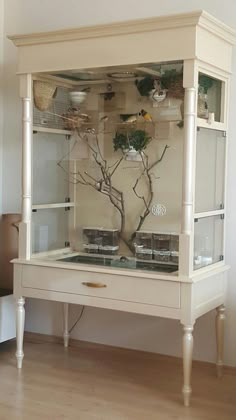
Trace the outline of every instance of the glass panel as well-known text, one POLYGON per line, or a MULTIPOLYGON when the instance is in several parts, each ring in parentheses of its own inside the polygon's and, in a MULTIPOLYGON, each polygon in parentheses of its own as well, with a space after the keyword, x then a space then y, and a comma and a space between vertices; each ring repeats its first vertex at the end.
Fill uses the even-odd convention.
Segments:
POLYGON ((223 248, 223 235, 224 221, 220 215, 218 216, 214 216, 196 219, 194 225, 195 232, 194 233, 194 269, 198 269, 203 267, 217 262, 222 260, 223 248))
POLYGON ((38 204, 61 203, 65 202, 65 198, 69 196, 69 188, 68 173, 69 169, 68 159, 69 145, 72 140, 68 141, 64 135, 39 133, 33 135, 33 204, 38 204), (64 160, 60 163, 61 159, 64 160), (58 163, 62 166, 61 168, 58 163))
POLYGON ((225 171, 225 151, 226 143, 223 131, 200 128, 197 132, 196 168, 196 178, 195 201, 195 212, 201 212, 220 209, 224 208, 224 193, 225 171))
POLYGON ((45 209, 41 210, 33 211, 32 216, 32 253, 44 252, 58 249, 66 247, 65 243, 69 241, 69 217, 73 211, 72 207, 69 211, 62 208, 58 208, 54 209, 45 209))
MULTIPOLYGON (((61 175, 57 174, 58 167, 57 163, 64 152, 64 147, 47 136, 38 146, 42 162, 35 155, 36 167, 41 175, 35 177, 37 202, 52 201, 52 194, 61 201, 66 192, 65 178, 75 185, 75 195, 76 199, 75 216, 76 233, 73 244, 78 262, 89 261, 93 264, 97 264, 106 257, 110 265, 118 267, 158 270, 160 266, 176 271, 178 264, 178 235, 181 223, 183 148, 183 61, 157 64, 153 63, 130 66, 67 71, 58 76, 76 82, 75 88, 69 91, 70 103, 66 110, 61 111, 62 128, 69 129, 76 133, 74 137, 75 147, 72 146, 68 158, 75 163, 72 171, 69 167, 69 172, 63 168, 61 175), (153 235, 167 236, 169 241, 160 241, 153 235), (45 176, 47 159, 52 173, 45 176), (145 244, 144 237, 149 234, 149 242, 145 244)), ((58 101, 57 95, 53 100, 58 101)))
POLYGON ((222 110, 222 92, 223 82, 219 80, 202 73, 199 73, 198 86, 198 117, 206 119, 210 118, 211 122, 215 121, 220 122, 222 121, 221 108, 222 110))

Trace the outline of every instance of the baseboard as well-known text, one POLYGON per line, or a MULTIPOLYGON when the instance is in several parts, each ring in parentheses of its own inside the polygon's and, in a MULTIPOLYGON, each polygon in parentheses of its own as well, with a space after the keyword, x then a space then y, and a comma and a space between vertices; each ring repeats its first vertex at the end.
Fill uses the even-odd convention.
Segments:
MULTIPOLYGON (((96 350, 101 350, 103 349, 107 351, 108 349, 113 352, 118 352, 138 354, 143 354, 145 360, 146 356, 150 360, 151 357, 155 361, 159 361, 175 363, 177 365, 182 365, 182 359, 176 356, 172 356, 156 353, 147 352, 139 350, 130 349, 101 344, 83 341, 76 339, 70 339, 69 346, 71 347, 88 348, 96 350)), ((43 334, 30 332, 25 332, 25 341, 30 343, 41 344, 39 343, 58 344, 63 345, 63 338, 61 337, 43 334)), ((215 363, 203 361, 195 360, 194 359, 193 364, 196 368, 198 366, 211 368, 215 368, 215 363)), ((232 366, 224 366, 224 372, 236 375, 236 367, 232 366)))

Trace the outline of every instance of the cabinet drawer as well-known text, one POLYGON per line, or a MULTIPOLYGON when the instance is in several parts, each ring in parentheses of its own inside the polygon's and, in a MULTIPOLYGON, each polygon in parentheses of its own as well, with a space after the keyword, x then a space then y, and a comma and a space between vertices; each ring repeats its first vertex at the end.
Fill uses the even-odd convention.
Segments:
POLYGON ((173 281, 148 279, 142 278, 117 275, 96 273, 90 272, 61 269, 50 267, 28 266, 24 266, 22 276, 22 287, 52 291, 57 292, 69 293, 94 297, 98 297, 116 300, 126 301, 176 308, 180 308, 180 283, 173 281))

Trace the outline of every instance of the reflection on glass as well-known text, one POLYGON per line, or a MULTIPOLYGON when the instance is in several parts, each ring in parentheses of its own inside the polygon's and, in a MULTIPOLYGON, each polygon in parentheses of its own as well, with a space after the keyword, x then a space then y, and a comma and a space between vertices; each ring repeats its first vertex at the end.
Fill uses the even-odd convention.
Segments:
POLYGON ((222 118, 221 111, 222 92, 222 88, 223 82, 219 80, 205 74, 199 72, 198 87, 198 117, 205 119, 210 119, 211 122, 215 121, 220 122, 222 118))
POLYGON ((66 244, 69 240, 69 213, 73 211, 73 209, 67 210, 63 208, 58 208, 54 209, 48 209, 33 211, 32 216, 32 252, 34 253, 50 251, 58 249, 65 248, 66 244))
POLYGON ((200 212, 220 209, 224 208, 224 190, 225 158, 225 148, 226 144, 224 134, 222 131, 200 128, 197 132, 196 166, 195 212, 200 212))
POLYGON ((212 216, 210 217, 201 218, 195 220, 194 227, 194 269, 198 269, 208 265, 213 264, 222 260, 223 248, 223 227, 224 223, 221 216, 212 216))

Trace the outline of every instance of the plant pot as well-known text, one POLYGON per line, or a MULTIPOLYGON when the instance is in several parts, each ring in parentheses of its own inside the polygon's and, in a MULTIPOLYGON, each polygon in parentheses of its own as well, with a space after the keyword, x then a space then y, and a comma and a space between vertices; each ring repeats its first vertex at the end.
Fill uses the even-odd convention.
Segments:
POLYGON ((142 161, 142 156, 143 152, 137 151, 134 148, 130 147, 129 149, 125 149, 123 152, 125 157, 125 160, 130 161, 142 161))

